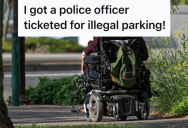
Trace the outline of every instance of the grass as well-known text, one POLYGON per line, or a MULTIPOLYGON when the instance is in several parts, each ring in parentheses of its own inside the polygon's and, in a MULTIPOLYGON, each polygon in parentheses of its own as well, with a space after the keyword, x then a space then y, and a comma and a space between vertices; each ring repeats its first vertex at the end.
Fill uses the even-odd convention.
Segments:
MULTIPOLYGON (((127 123, 125 124, 121 126, 120 126, 116 124, 99 125, 77 125, 69 126, 71 125, 64 126, 60 126, 56 125, 52 126, 44 125, 46 126, 38 126, 34 124, 30 126, 22 125, 15 125, 15 128, 144 128, 139 126, 138 126, 134 124, 131 124, 127 123)), ((182 127, 178 127, 164 126, 160 127, 162 126, 153 126, 149 128, 184 128, 182 127)))

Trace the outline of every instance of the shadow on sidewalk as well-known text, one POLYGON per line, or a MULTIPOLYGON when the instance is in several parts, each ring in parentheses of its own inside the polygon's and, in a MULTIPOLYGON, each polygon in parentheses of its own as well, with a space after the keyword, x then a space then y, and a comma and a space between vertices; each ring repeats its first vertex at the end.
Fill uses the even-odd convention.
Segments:
MULTIPOLYGON (((74 125, 93 124, 103 124, 116 123, 119 125, 124 125, 125 123, 129 123, 137 125, 144 127, 159 126, 181 126, 188 127, 188 118, 170 118, 172 119, 156 118, 151 116, 146 120, 138 120, 137 117, 133 116, 134 117, 128 117, 126 121, 115 121, 113 117, 111 117, 103 116, 103 120, 100 122, 94 123, 96 122, 87 122, 85 118, 85 114, 83 113, 71 113, 71 107, 73 106, 52 105, 21 105, 20 107, 8 106, 8 110, 9 116, 13 122, 13 123, 17 125, 18 124, 30 125, 34 123, 34 124, 45 125, 74 125)), ((75 108, 82 107, 82 105, 79 105, 75 108)))

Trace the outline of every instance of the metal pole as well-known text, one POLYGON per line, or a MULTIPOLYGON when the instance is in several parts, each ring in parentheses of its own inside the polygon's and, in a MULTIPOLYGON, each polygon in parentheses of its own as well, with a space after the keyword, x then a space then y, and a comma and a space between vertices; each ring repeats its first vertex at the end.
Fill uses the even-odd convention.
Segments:
POLYGON ((19 106, 19 46, 18 29, 18 0, 14 0, 14 20, 13 24, 12 39, 12 106, 19 106))
POLYGON ((25 99, 25 37, 19 37, 19 42, 20 46, 19 44, 20 52, 20 57, 19 62, 20 66, 19 64, 20 71, 20 75, 18 76, 20 76, 19 81, 20 82, 19 89, 20 92, 19 93, 21 99, 25 99))

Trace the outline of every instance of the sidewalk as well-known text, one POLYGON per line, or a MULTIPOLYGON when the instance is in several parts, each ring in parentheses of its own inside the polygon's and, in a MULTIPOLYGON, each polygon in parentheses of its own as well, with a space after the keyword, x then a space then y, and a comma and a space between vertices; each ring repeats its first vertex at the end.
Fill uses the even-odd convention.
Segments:
MULTIPOLYGON (((151 116, 150 116, 148 120, 139 120, 135 117, 129 117, 128 116, 127 121, 115 121, 113 117, 108 117, 104 116, 101 122, 93 123, 95 122, 87 122, 85 118, 84 113, 71 113, 71 110, 70 110, 72 106, 52 105, 21 105, 20 107, 10 106, 8 106, 8 112, 9 116, 13 122, 14 125, 22 125, 20 124, 26 125, 30 125, 34 124, 41 125, 59 125, 63 126, 68 125, 78 125, 97 124, 107 124, 111 123, 111 124, 115 123, 119 125, 124 125, 125 123, 129 123, 141 126, 145 128, 147 127, 156 126, 182 126, 186 128, 188 128, 188 118, 177 118, 169 119, 155 118, 151 116)), ((81 107, 83 106, 81 105, 77 106, 76 107, 76 108, 81 107)))

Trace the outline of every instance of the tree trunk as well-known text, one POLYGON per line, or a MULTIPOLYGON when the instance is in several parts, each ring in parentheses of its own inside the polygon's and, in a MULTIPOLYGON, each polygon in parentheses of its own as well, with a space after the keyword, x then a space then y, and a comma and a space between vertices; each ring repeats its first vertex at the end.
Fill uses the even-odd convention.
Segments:
POLYGON ((6 14, 3 28, 3 36, 2 41, 5 42, 6 42, 6 38, 8 27, 10 15, 11 11, 13 7, 13 0, 11 0, 9 3, 9 0, 7 0, 6 5, 7 6, 6 10, 6 14))
POLYGON ((2 40, 3 30, 3 0, 0 0, 0 128, 14 128, 13 124, 10 119, 8 115, 8 113, 6 105, 3 98, 3 68, 2 53, 2 42, 1 38, 2 40))

